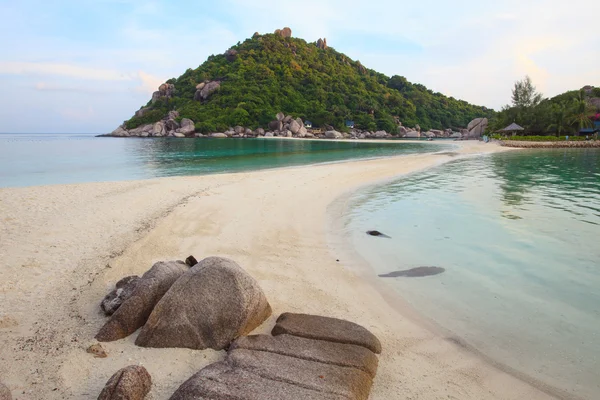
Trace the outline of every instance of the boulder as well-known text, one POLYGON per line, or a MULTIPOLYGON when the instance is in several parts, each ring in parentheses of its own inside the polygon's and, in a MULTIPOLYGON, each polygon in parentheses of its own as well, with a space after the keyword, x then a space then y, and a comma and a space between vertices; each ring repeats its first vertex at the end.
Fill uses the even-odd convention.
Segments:
POLYGON ((373 136, 376 138, 384 138, 388 137, 388 133, 385 131, 378 131, 373 134, 373 136))
POLYGON ((225 56, 227 60, 227 61, 232 62, 236 60, 238 53, 235 49, 230 49, 225 52, 225 56))
POLYGON ((237 134, 241 134, 245 133, 245 128, 241 126, 237 125, 239 126, 237 126, 233 129, 236 135, 237 134))
POLYGON ((293 117, 289 115, 284 117, 283 122, 285 124, 289 124, 293 119, 293 117))
POLYGON ((206 83, 206 85, 199 92, 200 99, 205 100, 209 98, 211 94, 215 92, 219 88, 221 83, 218 81, 213 81, 206 83))
POLYGON ((480 138, 485 131, 488 125, 488 118, 476 118, 469 123, 467 127, 468 133, 468 138, 480 138))
POLYGON ((180 127, 178 131, 180 133, 184 135, 184 136, 188 134, 192 133, 195 131, 195 127, 194 123, 191 119, 185 118, 184 117, 181 121, 180 127))
POLYGON ((334 130, 330 130, 326 132, 325 133, 325 137, 329 139, 340 139, 344 136, 341 133, 334 130))
POLYGON ((405 137, 410 138, 420 138, 421 136, 420 132, 413 130, 409 131, 405 134, 405 137))
POLYGON ((292 30, 288 27, 284 27, 283 29, 279 29, 275 30, 274 34, 281 36, 283 38, 288 38, 292 36, 292 30))
POLYGON ((129 276, 119 280, 116 284, 116 288, 106 295, 102 301, 100 306, 105 315, 110 316, 120 307, 123 302, 130 298, 136 287, 140 279, 138 276, 129 276))
POLYGON ((301 387, 290 383, 271 380, 239 368, 234 368, 226 362, 218 362, 203 369, 183 383, 172 396, 170 400, 210 399, 221 400, 229 399, 234 400, 250 399, 271 400, 350 400, 346 397, 333 394, 319 392, 311 389, 301 387))
POLYGON ((276 119, 279 121, 283 121, 285 117, 285 114, 281 112, 276 115, 276 119))
POLYGON ((267 352, 243 349, 235 349, 228 353, 227 362, 234 368, 240 369, 251 372, 257 375, 274 381, 285 382, 326 394, 338 395, 348 399, 364 400, 368 398, 372 382, 372 377, 362 370, 300 359, 296 357, 267 352))
POLYGON ((282 132, 280 136, 285 137, 292 137, 293 135, 291 131, 287 130, 283 132, 282 132))
POLYGON ((420 125, 416 124, 414 130, 420 132, 421 132, 421 128, 420 125))
POLYGON ((158 302, 136 340, 137 345, 145 347, 179 347, 195 349, 211 349, 220 350, 226 348, 235 338, 249 333, 265 321, 271 313, 271 308, 259 284, 235 262, 226 258, 210 257, 201 261, 187 272, 172 286, 164 297, 158 302))
POLYGON ((257 128, 254 133, 258 136, 264 136, 265 132, 263 128, 257 128))
POLYGON ((160 99, 163 98, 172 98, 175 93, 175 88, 174 84, 162 83, 159 87, 158 91, 154 92, 152 96, 152 103, 154 103, 160 99))
POLYGON ((365 347, 349 344, 336 343, 327 341, 308 339, 291 335, 282 334, 277 336, 261 335, 243 336, 234 341, 230 347, 230 351, 237 349, 246 349, 279 354, 294 357, 305 360, 318 362, 333 365, 358 369, 364 371, 374 379, 378 365, 378 360, 375 354, 365 347))
POLYGON ((96 337, 96 339, 102 342, 114 341, 127 337, 139 328, 143 326, 154 307, 177 279, 188 271, 188 267, 185 263, 178 261, 172 262, 159 262, 153 265, 151 269, 142 275, 130 297, 125 301, 121 305, 114 313, 106 324, 100 330, 96 337))
POLYGON ((10 389, 1 382, 0 383, 0 400, 12 400, 12 395, 10 389))
POLYGON ((209 137, 216 138, 227 138, 228 136, 224 133, 213 133, 209 135, 211 136, 209 137))
POLYGON ((174 131, 180 128, 180 126, 178 122, 174 119, 168 119, 165 123, 165 129, 167 132, 170 131, 174 131))
POLYGON ((123 126, 119 126, 118 128, 114 130, 111 134, 111 136, 120 137, 127 137, 131 135, 129 133, 123 126))
POLYGON ((180 115, 178 111, 177 111, 171 110, 173 111, 169 111, 167 115, 167 119, 177 119, 180 115))
POLYGON ((196 85, 196 90, 199 91, 203 89, 206 84, 205 82, 202 82, 196 85))
POLYGON ((298 137, 303 138, 308 136, 308 132, 306 128, 304 126, 300 128, 297 134, 298 137))
POLYGON ((324 50, 328 48, 327 43, 327 42, 326 38, 320 39, 322 38, 319 38, 316 44, 318 48, 322 49, 324 50))
POLYGON ((293 134, 298 134, 302 126, 295 120, 291 120, 289 125, 289 129, 292 133, 293 134))
POLYGON ((283 313, 278 319, 275 326, 272 331, 272 335, 288 334, 301 337, 318 340, 323 340, 338 343, 352 344, 364 347, 377 354, 381 353, 381 345, 376 336, 360 325, 347 321, 339 319, 305 314, 283 313))
POLYGON ((274 120, 276 121, 271 121, 268 126, 270 130, 275 131, 281 131, 283 128, 283 124, 281 120, 274 120))
POLYGON ((274 133, 272 132, 266 132, 264 135, 264 137, 273 137, 274 135, 274 133))
POLYGON ((152 383, 151 377, 146 369, 141 366, 128 366, 115 373, 108 381, 99 396, 97 400, 143 400, 150 391, 152 383))
POLYGON ((181 138, 185 138, 186 136, 185 134, 178 131, 177 131, 173 133, 173 137, 181 138))
POLYGON ((162 121, 158 121, 153 125, 153 129, 151 135, 157 137, 164 136, 166 132, 165 125, 166 124, 162 121))

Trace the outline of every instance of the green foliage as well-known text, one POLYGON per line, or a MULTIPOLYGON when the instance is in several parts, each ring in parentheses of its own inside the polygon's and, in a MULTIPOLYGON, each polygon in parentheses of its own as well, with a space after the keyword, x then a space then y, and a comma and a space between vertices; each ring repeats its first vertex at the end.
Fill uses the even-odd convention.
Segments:
POLYGON ((580 129, 592 126, 591 118, 595 110, 591 105, 583 91, 570 91, 549 99, 542 99, 541 94, 537 93, 530 79, 527 77, 522 81, 517 82, 513 91, 512 106, 506 106, 492 118, 488 127, 488 132, 495 132, 515 122, 525 128, 525 133, 532 135, 538 135, 551 133, 564 138, 564 134, 577 135, 580 129))
POLYGON ((161 109, 157 109, 146 112, 142 117, 133 117, 125 123, 126 129, 133 129, 145 124, 154 123, 162 119, 165 114, 165 110, 161 109))
MULTIPOLYGON (((195 121, 197 130, 207 132, 225 130, 230 126, 240 125, 251 128, 264 127, 280 112, 312 121, 315 127, 331 125, 340 130, 345 130, 345 120, 353 120, 357 128, 368 130, 385 130, 393 133, 397 132, 396 117, 406 126, 420 125, 422 129, 463 128, 475 117, 492 117, 494 111, 435 93, 422 85, 409 83, 404 77, 398 76, 389 77, 368 69, 331 48, 323 50, 298 38, 283 38, 270 34, 251 38, 233 47, 238 53, 235 61, 228 61, 224 55, 212 55, 197 69, 188 69, 179 78, 168 80, 176 86, 175 97, 167 103, 160 102, 150 105, 153 110, 161 110, 162 116, 170 110, 177 109, 181 116, 195 121), (203 102, 193 100, 197 84, 209 80, 220 80, 220 89, 203 102)), ((132 117, 128 124, 137 126, 147 121, 132 117)))

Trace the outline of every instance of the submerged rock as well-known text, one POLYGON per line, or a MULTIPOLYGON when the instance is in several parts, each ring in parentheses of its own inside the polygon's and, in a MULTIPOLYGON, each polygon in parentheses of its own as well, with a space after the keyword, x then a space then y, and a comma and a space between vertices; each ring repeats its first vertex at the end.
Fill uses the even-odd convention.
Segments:
POLYGON ((370 230, 366 232, 368 235, 378 237, 391 238, 391 237, 376 230, 370 230))
POLYGON ((445 272, 445 269, 440 267, 432 267, 422 266, 424 267, 419 267, 407 270, 397 271, 392 272, 385 274, 379 275, 379 277, 421 277, 435 275, 445 272))

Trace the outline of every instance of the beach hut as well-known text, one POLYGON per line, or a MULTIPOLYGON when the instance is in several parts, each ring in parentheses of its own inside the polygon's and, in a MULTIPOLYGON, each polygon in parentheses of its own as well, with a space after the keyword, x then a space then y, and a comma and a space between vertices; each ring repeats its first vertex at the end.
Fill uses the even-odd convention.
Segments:
POLYGON ((355 125, 354 126, 354 121, 348 120, 346 120, 345 123, 347 128, 352 129, 353 129, 355 125))
POLYGON ((307 120, 305 121, 304 122, 304 126, 308 129, 312 128, 312 122, 308 120, 307 120))
POLYGON ((498 132, 506 134, 511 133, 512 133, 512 136, 515 136, 518 131, 522 131, 525 129, 514 122, 505 128, 498 131, 498 132))

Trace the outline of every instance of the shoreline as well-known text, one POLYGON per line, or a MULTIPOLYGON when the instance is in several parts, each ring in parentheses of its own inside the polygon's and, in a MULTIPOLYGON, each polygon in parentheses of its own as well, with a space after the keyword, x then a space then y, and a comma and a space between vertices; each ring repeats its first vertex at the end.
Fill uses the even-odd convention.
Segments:
MULTIPOLYGON (((451 156, 430 153, 332 164, 324 168, 306 166, 244 173, 164 178, 150 180, 0 189, 0 205, 6 226, 3 232, 9 240, 0 244, 0 253, 9 261, 2 271, 0 291, 6 299, 5 315, 0 314, 1 343, 6 350, 1 356, 0 376, 15 394, 24 392, 31 398, 95 398, 110 375, 123 366, 142 363, 152 374, 154 385, 149 399, 166 399, 182 381, 207 364, 223 357, 219 352, 178 349, 144 349, 133 346, 135 336, 105 345, 110 357, 101 361, 84 352, 102 322, 97 303, 116 280, 126 275, 143 273, 154 261, 195 255, 198 259, 215 254, 233 258, 260 282, 273 308, 273 316, 253 333, 267 333, 280 313, 286 311, 315 313, 354 320, 372 330, 385 346, 371 399, 385 399, 412 396, 452 396, 463 399, 547 399, 552 397, 486 363, 477 356, 417 325, 392 307, 378 290, 348 268, 347 261, 336 262, 327 243, 329 208, 339 196, 373 184, 455 159, 451 156)), ((460 145, 460 154, 475 154, 508 150, 475 142, 460 145)))
POLYGON ((501 146, 506 147, 527 149, 525 148, 546 148, 544 149, 553 148, 600 148, 600 141, 597 140, 593 141, 562 141, 546 142, 524 141, 515 141, 508 140, 504 141, 501 141, 501 146))
MULTIPOLYGON (((343 255, 345 259, 349 260, 345 266, 379 291, 386 302, 401 315, 416 324, 436 335, 439 339, 447 341, 472 354, 491 366, 505 373, 538 389, 553 398, 567 400, 582 400, 582 398, 534 377, 526 372, 521 371, 501 362, 468 343, 462 338, 436 321, 424 315, 404 298, 401 293, 377 277, 377 273, 371 264, 354 249, 345 229, 345 224, 348 220, 347 213, 353 207, 352 198, 359 192, 386 185, 399 179, 407 179, 412 175, 437 166, 432 166, 427 168, 413 171, 409 173, 389 179, 367 183, 340 195, 328 206, 328 224, 330 228, 328 234, 328 241, 331 247, 332 254, 343 255)), ((474 157, 489 156, 492 153, 484 155, 463 155, 447 162, 474 157)))

